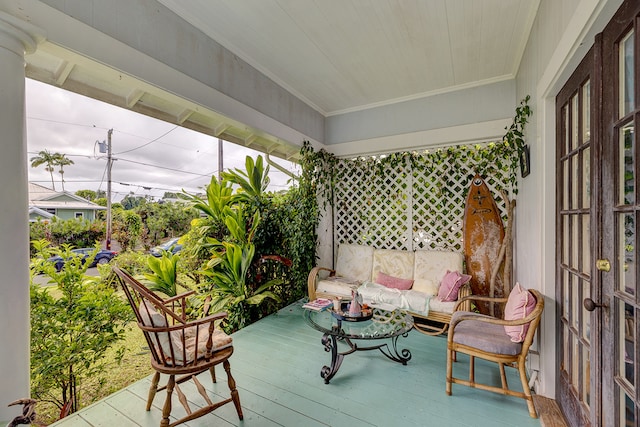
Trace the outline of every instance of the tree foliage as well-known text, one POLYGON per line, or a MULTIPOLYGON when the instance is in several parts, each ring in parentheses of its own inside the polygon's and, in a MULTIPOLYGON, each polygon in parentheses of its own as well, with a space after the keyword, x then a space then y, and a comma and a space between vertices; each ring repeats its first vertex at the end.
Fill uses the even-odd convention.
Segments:
MULTIPOLYGON (((102 220, 75 219, 61 220, 56 217, 49 221, 43 221, 41 220, 30 223, 30 241, 44 239, 48 240, 52 245, 57 246, 64 244, 68 244, 75 247, 93 247, 98 242, 104 239, 105 235, 105 224, 102 220)), ((32 255, 35 253, 36 249, 31 244, 31 251, 32 255)))
MULTIPOLYGON (((76 411, 85 380, 109 375, 105 370, 106 364, 113 361, 104 359, 105 352, 123 338, 125 325, 131 320, 131 311, 121 298, 116 295, 115 290, 105 285, 95 278, 85 275, 88 263, 82 263, 80 256, 74 255, 69 244, 59 249, 51 248, 46 241, 33 242, 40 255, 32 265, 32 271, 43 271, 58 292, 59 297, 54 297, 47 287, 41 287, 32 283, 30 288, 31 302, 31 394, 37 400, 52 402, 60 408, 67 403, 71 403, 71 412, 76 411), (57 254, 67 259, 62 270, 57 272, 53 263, 46 259, 57 254)), ((122 357, 122 349, 117 354, 122 357)))
POLYGON ((142 221, 139 215, 133 211, 129 210, 114 210, 112 217, 112 237, 119 243, 122 250, 126 251, 130 249, 135 249, 141 234, 142 228, 142 221))

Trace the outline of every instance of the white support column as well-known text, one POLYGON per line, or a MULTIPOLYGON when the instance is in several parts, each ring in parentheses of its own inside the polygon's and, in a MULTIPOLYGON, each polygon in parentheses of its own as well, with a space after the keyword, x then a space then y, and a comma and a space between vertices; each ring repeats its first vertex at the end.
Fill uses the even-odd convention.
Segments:
POLYGON ((34 51, 39 41, 43 39, 42 32, 27 23, 0 11, 0 206, 0 311, 3 320, 0 324, 0 425, 21 413, 22 406, 7 408, 8 403, 21 398, 29 397, 30 353, 29 279, 28 270, 29 257, 27 157, 25 116, 25 54, 34 51))

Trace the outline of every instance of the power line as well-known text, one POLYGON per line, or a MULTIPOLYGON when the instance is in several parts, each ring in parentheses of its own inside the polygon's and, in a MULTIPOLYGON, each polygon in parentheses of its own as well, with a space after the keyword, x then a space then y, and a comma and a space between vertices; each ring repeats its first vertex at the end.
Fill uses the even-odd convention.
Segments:
POLYGON ((113 153, 117 155, 131 152, 140 149, 149 145, 157 141, 172 132, 180 126, 178 124, 171 129, 162 135, 144 144, 134 148, 116 153, 113 153))

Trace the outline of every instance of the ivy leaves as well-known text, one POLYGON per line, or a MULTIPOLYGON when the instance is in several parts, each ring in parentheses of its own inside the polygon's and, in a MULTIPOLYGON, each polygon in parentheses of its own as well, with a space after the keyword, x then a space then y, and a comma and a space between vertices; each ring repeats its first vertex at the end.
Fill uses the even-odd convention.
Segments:
MULTIPOLYGON (((470 145, 460 145, 423 151, 399 152, 381 156, 361 157, 354 159, 340 159, 322 149, 317 154, 306 140, 301 150, 303 175, 302 179, 310 182, 321 199, 326 203, 333 200, 332 193, 335 183, 337 169, 343 174, 353 175, 357 170, 366 170, 380 178, 384 178, 385 172, 390 169, 408 173, 412 171, 419 171, 427 174, 436 169, 445 169, 453 174, 465 173, 471 175, 478 173, 484 176, 507 174, 506 184, 517 195, 517 172, 519 168, 520 157, 523 152, 525 144, 524 130, 532 111, 528 104, 530 97, 528 94, 518 105, 512 125, 507 130, 501 141, 470 145)), ((447 184, 446 178, 449 174, 444 173, 443 182, 438 185, 445 193, 447 184)))

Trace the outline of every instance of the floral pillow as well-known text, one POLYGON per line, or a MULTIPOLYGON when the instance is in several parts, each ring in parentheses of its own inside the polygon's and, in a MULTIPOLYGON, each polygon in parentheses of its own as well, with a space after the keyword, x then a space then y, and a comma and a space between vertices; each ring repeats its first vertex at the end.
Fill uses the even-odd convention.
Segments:
POLYGON ((404 279, 395 277, 388 275, 381 271, 377 275, 375 282, 376 283, 383 285, 388 288, 393 288, 401 290, 410 290, 413 284, 413 279, 404 279))
POLYGON ((445 302, 449 302, 456 301, 458 297, 458 292, 461 286, 467 283, 471 279, 471 275, 466 275, 456 271, 450 271, 448 269, 441 282, 438 293, 438 300, 445 302))

